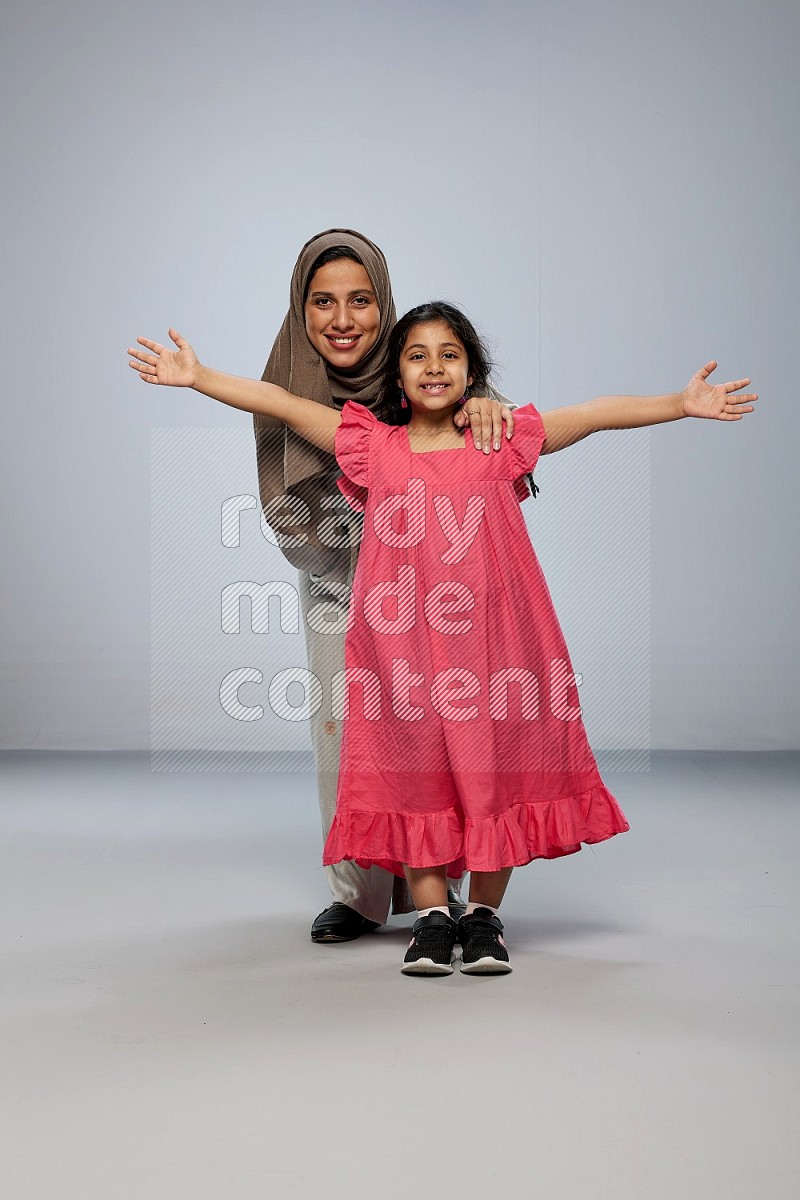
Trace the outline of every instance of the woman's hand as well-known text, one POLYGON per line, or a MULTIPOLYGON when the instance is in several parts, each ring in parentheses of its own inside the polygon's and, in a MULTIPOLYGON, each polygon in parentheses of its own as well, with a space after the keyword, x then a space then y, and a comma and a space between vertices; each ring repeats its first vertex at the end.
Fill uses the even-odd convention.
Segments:
POLYGON ((152 353, 147 354, 134 348, 128 347, 128 354, 137 361, 127 364, 137 371, 144 382, 173 386, 194 387, 200 363, 192 347, 174 328, 168 330, 170 339, 179 347, 177 351, 170 350, 160 344, 141 337, 137 338, 138 343, 148 348, 152 353))
POLYGON ((745 413, 754 411, 752 402, 758 399, 757 393, 745 394, 734 399, 730 398, 731 393, 737 392, 750 383, 749 378, 718 385, 711 385, 707 382, 708 376, 717 368, 717 362, 712 360, 696 373, 682 393, 683 415, 687 416, 731 421, 740 420, 745 413))
POLYGON ((458 428, 465 428, 467 423, 470 424, 476 448, 481 449, 488 454, 493 446, 495 450, 500 450, 503 423, 505 422, 507 439, 513 435, 513 410, 493 399, 482 397, 469 399, 454 415, 453 420, 458 428))

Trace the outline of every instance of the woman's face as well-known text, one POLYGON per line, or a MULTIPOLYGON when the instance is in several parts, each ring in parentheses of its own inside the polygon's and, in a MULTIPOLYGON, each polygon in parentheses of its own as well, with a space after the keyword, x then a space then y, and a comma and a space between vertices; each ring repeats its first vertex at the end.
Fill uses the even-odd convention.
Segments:
POLYGON ((336 259, 320 267, 312 276, 305 305, 305 327, 310 342, 326 361, 339 368, 352 368, 362 361, 376 343, 380 327, 380 313, 375 294, 364 266, 350 259, 336 259))

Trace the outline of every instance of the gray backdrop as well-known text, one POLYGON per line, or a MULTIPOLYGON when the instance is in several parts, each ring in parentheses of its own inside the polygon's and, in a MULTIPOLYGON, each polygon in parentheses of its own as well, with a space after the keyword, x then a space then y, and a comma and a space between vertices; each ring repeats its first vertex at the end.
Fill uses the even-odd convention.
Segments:
MULTIPOLYGON (((563 513, 566 548, 541 556, 573 648, 572 608, 581 612, 579 638, 604 637, 608 619, 586 574, 622 561, 633 529, 642 566, 641 521, 605 508, 610 478, 625 473, 626 454, 609 444, 628 437, 639 480, 647 462, 647 587, 630 600, 642 619, 648 618, 652 746, 662 748, 774 749, 798 745, 795 339, 798 327, 798 8, 792 3, 499 3, 319 3, 139 4, 128 14, 85 1, 71 5, 13 0, 3 12, 4 334, 3 747, 136 748, 150 745, 150 433, 162 426, 229 438, 249 455, 250 418, 194 394, 146 388, 126 366, 124 349, 140 332, 163 340, 175 324, 211 365, 258 376, 286 308, 289 275, 298 249, 312 233, 339 224, 361 229, 386 250, 399 311, 434 295, 460 302, 490 338, 506 394, 547 408, 601 394, 676 391, 707 358, 718 358, 721 380, 749 374, 762 397, 755 414, 736 424, 680 422, 643 434, 606 433, 542 462, 533 526, 546 521, 556 548, 563 513), (594 558, 581 565, 567 547, 583 510, 593 523, 594 558), (561 573, 566 560, 585 583, 577 607, 561 573)), ((187 520, 203 501, 203 474, 188 475, 187 520)), ((266 543, 263 577, 279 578, 266 543)), ((306 746, 304 727, 291 727, 291 745, 306 746)))

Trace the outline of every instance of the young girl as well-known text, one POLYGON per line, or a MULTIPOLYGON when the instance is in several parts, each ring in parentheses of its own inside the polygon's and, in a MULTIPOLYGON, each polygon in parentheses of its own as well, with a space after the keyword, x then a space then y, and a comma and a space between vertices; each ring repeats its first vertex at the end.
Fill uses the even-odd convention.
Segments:
POLYGON ((433 302, 406 313, 391 333, 381 417, 349 400, 338 413, 269 384, 225 375, 200 365, 190 345, 172 328, 176 352, 140 337, 149 354, 130 348, 131 366, 148 382, 191 387, 232 406, 277 417, 313 444, 335 453, 344 475, 338 484, 352 506, 365 509, 364 532, 354 582, 343 677, 334 699, 345 719, 336 813, 324 850, 325 865, 350 859, 362 866, 379 865, 408 880, 418 914, 401 970, 407 974, 450 974, 458 940, 464 973, 508 973, 511 969, 498 911, 513 868, 539 857, 558 858, 630 828, 600 776, 582 724, 569 655, 519 506, 520 484, 542 453, 554 453, 599 430, 643 427, 689 416, 739 421, 758 396, 732 398, 750 379, 713 386, 706 381, 717 363, 708 362, 681 393, 649 397, 605 397, 541 414, 530 404, 516 410, 514 439, 504 441, 500 453, 485 455, 453 425, 453 412, 486 384, 489 366, 485 349, 468 318, 449 304, 433 302), (470 871, 469 904, 458 925, 449 917, 446 879, 470 871))

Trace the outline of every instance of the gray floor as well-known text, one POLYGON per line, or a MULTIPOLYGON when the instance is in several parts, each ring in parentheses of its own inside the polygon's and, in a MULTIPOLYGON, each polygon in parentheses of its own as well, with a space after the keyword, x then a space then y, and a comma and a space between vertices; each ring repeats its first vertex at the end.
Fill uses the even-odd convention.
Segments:
POLYGON ((87 1200, 230 1200, 480 1195, 575 1200, 790 1197, 798 1196, 798 874, 794 859, 800 815, 798 755, 654 754, 650 772, 606 777, 633 826, 629 833, 561 860, 535 863, 515 874, 503 911, 515 973, 501 978, 413 979, 399 974, 408 917, 352 944, 318 948, 307 939, 310 919, 327 901, 310 775, 150 773, 148 756, 20 753, 2 755, 2 1126, 0 1187, 9 1200, 74 1196, 87 1200))

